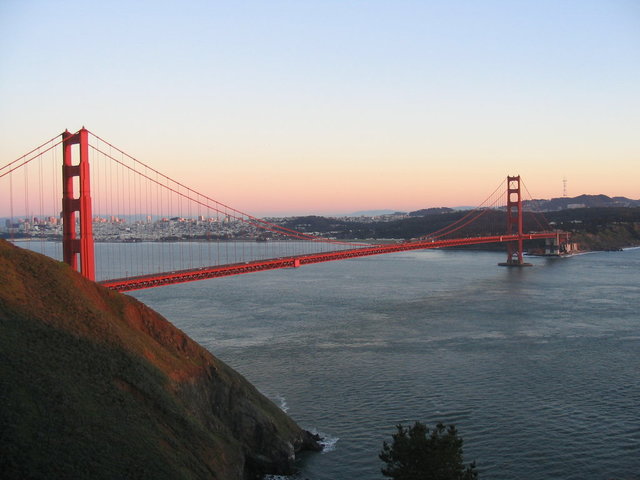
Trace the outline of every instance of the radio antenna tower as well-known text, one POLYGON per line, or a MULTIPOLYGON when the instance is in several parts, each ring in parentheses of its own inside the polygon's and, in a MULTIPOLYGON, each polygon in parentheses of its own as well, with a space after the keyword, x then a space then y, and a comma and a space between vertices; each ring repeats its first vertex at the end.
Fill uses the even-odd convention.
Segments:
POLYGON ((567 198, 567 178, 565 175, 563 178, 563 197, 567 198))

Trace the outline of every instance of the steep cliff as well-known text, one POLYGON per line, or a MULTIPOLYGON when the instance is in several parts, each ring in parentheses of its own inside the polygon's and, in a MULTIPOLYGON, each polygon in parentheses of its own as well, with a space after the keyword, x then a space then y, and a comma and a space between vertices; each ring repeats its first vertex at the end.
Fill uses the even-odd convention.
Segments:
POLYGON ((318 448, 318 443, 242 377, 156 313, 133 298, 112 292, 82 278, 63 264, 0 240, 0 477, 5 478, 193 478, 236 479, 258 478, 265 473, 291 473, 296 451, 318 448))

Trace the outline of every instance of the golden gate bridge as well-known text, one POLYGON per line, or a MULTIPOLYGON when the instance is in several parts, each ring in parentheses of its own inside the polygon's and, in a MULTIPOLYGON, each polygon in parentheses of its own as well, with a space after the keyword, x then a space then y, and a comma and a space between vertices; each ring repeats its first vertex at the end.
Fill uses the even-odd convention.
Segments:
POLYGON ((277 221, 259 218, 234 208, 196 191, 149 166, 84 128, 75 133, 64 132, 0 168, 7 234, 10 238, 25 237, 47 240, 59 239, 61 251, 56 255, 85 277, 114 290, 125 291, 283 268, 293 268, 316 263, 407 251, 497 243, 505 244, 508 253, 504 266, 523 266, 523 241, 545 239, 550 251, 556 252, 568 239, 568 233, 552 230, 544 217, 527 212, 537 223, 536 231, 525 231, 522 192, 523 183, 520 176, 509 176, 477 207, 446 226, 407 241, 376 244, 343 240, 286 227, 277 221), (103 248, 103 242, 140 242, 148 247, 132 253, 103 248), (483 234, 470 234, 471 226, 501 211, 500 226, 486 227, 483 234), (110 267, 116 264, 125 265, 125 274, 119 275, 110 267), (175 250, 189 241, 191 247, 175 250))

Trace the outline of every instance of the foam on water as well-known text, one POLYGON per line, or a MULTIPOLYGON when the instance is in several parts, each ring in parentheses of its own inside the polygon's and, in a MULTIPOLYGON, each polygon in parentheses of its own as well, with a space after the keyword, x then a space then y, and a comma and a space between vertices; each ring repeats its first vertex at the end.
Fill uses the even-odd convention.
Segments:
POLYGON ((323 446, 322 454, 330 453, 336 449, 339 438, 320 432, 311 432, 320 436, 322 440, 319 443, 323 446))
POLYGON ((286 413, 289 411, 289 407, 286 400, 284 396, 278 394, 278 395, 275 396, 275 400, 276 400, 279 407, 282 411, 286 413))

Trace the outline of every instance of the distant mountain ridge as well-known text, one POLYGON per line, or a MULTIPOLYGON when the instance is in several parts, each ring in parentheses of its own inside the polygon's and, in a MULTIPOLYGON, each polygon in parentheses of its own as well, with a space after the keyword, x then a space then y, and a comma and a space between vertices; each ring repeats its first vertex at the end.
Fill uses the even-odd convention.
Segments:
MULTIPOLYGON (((526 210, 541 211, 556 211, 579 208, 598 208, 621 207, 631 208, 636 207, 640 207, 640 199, 636 200, 621 196, 610 197, 603 194, 593 195, 583 194, 575 197, 558 197, 550 199, 545 199, 523 200, 523 206, 526 210)), ((406 214, 411 217, 421 217, 425 216, 446 214, 461 210, 470 210, 475 207, 431 207, 412 211, 406 214)), ((349 216, 375 216, 397 214, 403 214, 404 212, 389 210, 370 210, 355 212, 349 216)))
POLYGON ((523 207, 530 210, 541 211, 556 211, 577 208, 628 207, 640 207, 640 200, 635 200, 620 196, 612 197, 603 194, 595 195, 590 195, 584 194, 574 197, 560 197, 549 199, 539 199, 523 201, 523 207))
POLYGON ((436 207, 434 208, 428 208, 410 212, 409 215, 410 217, 414 217, 434 215, 438 215, 447 213, 451 213, 455 211, 455 209, 446 207, 436 207))
POLYGON ((395 210, 385 209, 380 209, 376 210, 371 210, 359 211, 351 213, 345 216, 351 217, 368 216, 392 215, 393 214, 401 214, 404 212, 399 212, 395 210))

